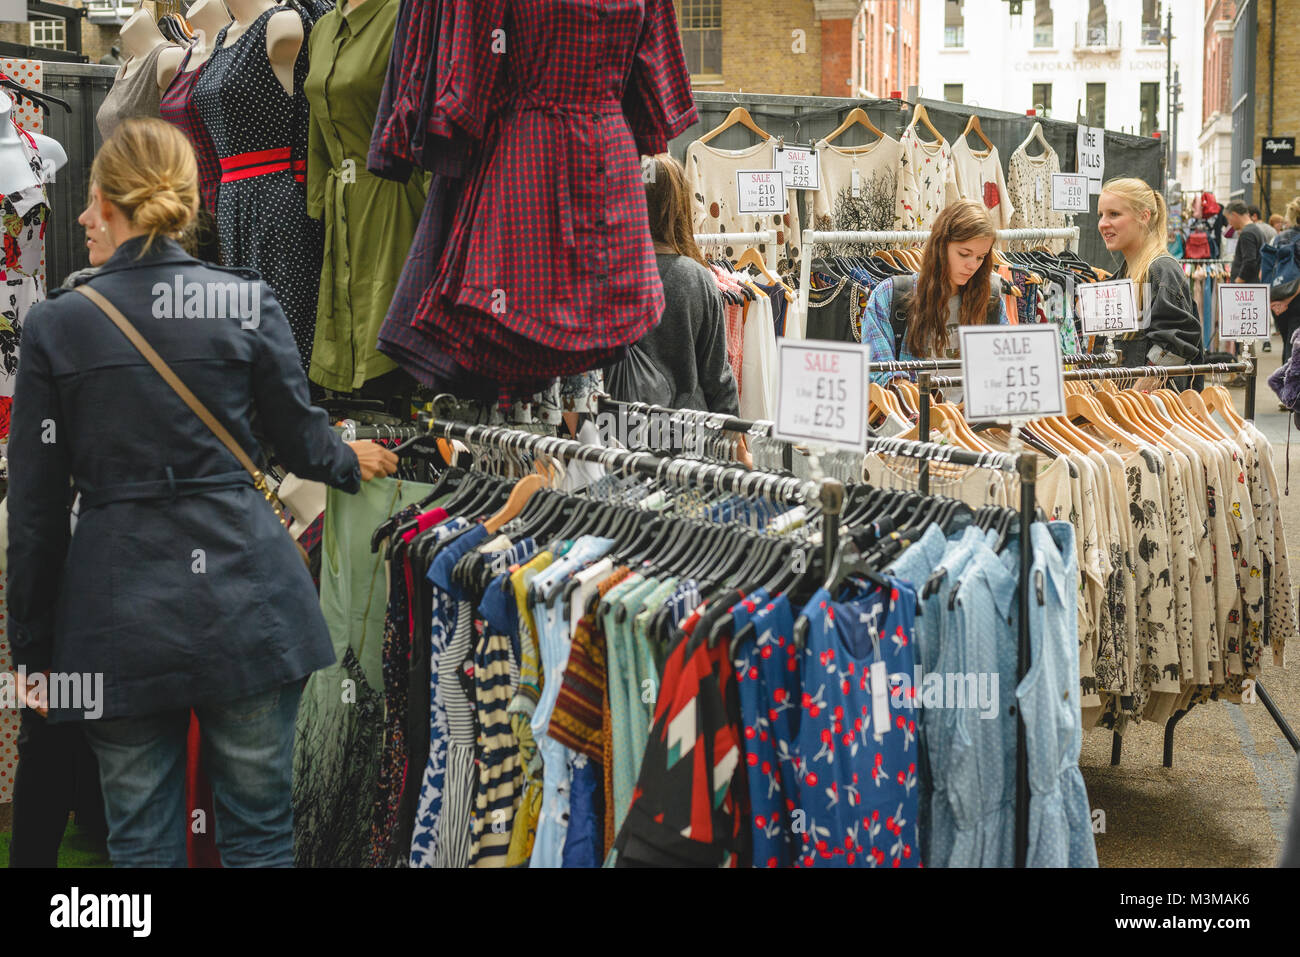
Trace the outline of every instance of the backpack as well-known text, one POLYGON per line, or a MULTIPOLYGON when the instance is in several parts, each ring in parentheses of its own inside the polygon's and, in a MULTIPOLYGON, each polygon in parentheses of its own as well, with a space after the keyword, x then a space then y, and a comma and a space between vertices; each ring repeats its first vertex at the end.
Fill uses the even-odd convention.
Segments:
POLYGON ((1221 208, 1213 193, 1207 192, 1202 193, 1200 200, 1200 211, 1201 215, 1207 218, 1214 216, 1220 212, 1221 208))
POLYGON ((1278 235, 1272 242, 1262 246, 1260 250, 1260 282, 1269 284, 1271 301, 1282 301, 1290 298, 1300 291, 1300 231, 1289 229, 1278 235))
POLYGON ((1191 259, 1213 259, 1208 232, 1197 230, 1191 232, 1186 239, 1184 247, 1184 258, 1191 259))
MULTIPOLYGON (((906 337, 908 319, 912 298, 915 291, 916 277, 913 273, 893 278, 890 320, 893 336, 894 354, 895 358, 901 355, 901 350, 906 337)), ((989 306, 986 321, 990 324, 998 324, 1001 313, 1001 299, 997 290, 1001 285, 1001 277, 994 275, 990 278, 997 281, 997 287, 991 289, 989 306)))

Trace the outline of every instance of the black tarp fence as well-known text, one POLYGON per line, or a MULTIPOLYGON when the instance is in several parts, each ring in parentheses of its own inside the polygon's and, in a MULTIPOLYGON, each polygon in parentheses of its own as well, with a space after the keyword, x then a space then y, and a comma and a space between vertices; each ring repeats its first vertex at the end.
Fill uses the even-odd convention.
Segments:
MULTIPOLYGON (((809 145, 836 129, 854 107, 862 108, 878 128, 897 139, 911 120, 912 104, 896 100, 857 100, 845 98, 788 96, 744 93, 696 93, 694 97, 701 121, 669 144, 672 155, 683 161, 687 147, 723 122, 733 107, 744 106, 761 129, 773 136, 783 136, 789 141, 809 145)), ((971 115, 978 115, 983 132, 997 147, 1004 172, 1012 154, 1029 134, 1035 122, 1041 122, 1045 138, 1059 156, 1062 172, 1075 172, 1078 124, 936 100, 920 99, 934 125, 949 143, 957 140, 971 115)), ((1162 140, 1106 131, 1104 147, 1106 179, 1122 176, 1138 177, 1160 191, 1165 180, 1165 152, 1162 140)), ((1076 215, 1072 223, 1080 228, 1080 254, 1094 264, 1113 269, 1120 264, 1117 254, 1108 253, 1097 232, 1097 196, 1092 196, 1090 213, 1076 215)), ((723 149, 737 149, 752 145, 756 139, 750 131, 737 125, 711 141, 711 145, 723 149)), ((874 140, 874 134, 857 124, 834 141, 840 146, 864 145, 874 140)), ((807 223, 806 209, 801 211, 801 222, 807 223)), ((801 194, 801 203, 806 202, 809 194, 801 194)))

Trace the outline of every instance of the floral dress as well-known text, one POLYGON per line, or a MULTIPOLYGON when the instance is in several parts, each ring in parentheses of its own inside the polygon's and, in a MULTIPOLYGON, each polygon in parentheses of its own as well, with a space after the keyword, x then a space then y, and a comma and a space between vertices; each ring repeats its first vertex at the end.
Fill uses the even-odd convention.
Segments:
POLYGON ((38 183, 0 198, 0 218, 3 222, 3 268, 0 272, 3 293, 0 299, 0 440, 7 439, 12 398, 16 381, 22 326, 31 307, 45 298, 43 274, 45 230, 50 208, 43 180, 41 162, 33 142, 19 129, 19 141, 38 183))

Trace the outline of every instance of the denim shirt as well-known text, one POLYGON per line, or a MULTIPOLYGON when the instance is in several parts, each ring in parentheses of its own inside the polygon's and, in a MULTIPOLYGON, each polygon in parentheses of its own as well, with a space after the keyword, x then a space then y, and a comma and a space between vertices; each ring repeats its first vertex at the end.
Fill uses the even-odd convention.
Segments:
POLYGON ((1030 576, 1030 618, 1031 664, 1016 693, 1025 722, 1030 787, 1028 867, 1098 867, 1087 793, 1078 764, 1082 740, 1077 629, 1078 572, 1073 525, 1060 521, 1031 526, 1033 557, 1030 576))

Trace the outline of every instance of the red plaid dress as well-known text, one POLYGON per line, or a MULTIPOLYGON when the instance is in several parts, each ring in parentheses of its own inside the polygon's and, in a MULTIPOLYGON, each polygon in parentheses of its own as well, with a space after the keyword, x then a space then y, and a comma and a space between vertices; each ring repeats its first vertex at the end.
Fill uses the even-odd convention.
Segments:
POLYGON ((657 321, 664 304, 646 214, 639 155, 667 151, 667 142, 697 120, 671 0, 440 0, 432 86, 426 131, 436 137, 466 136, 480 146, 430 284, 414 309, 410 325, 430 347, 475 374, 525 392, 552 377, 594 369, 643 336, 657 321))

